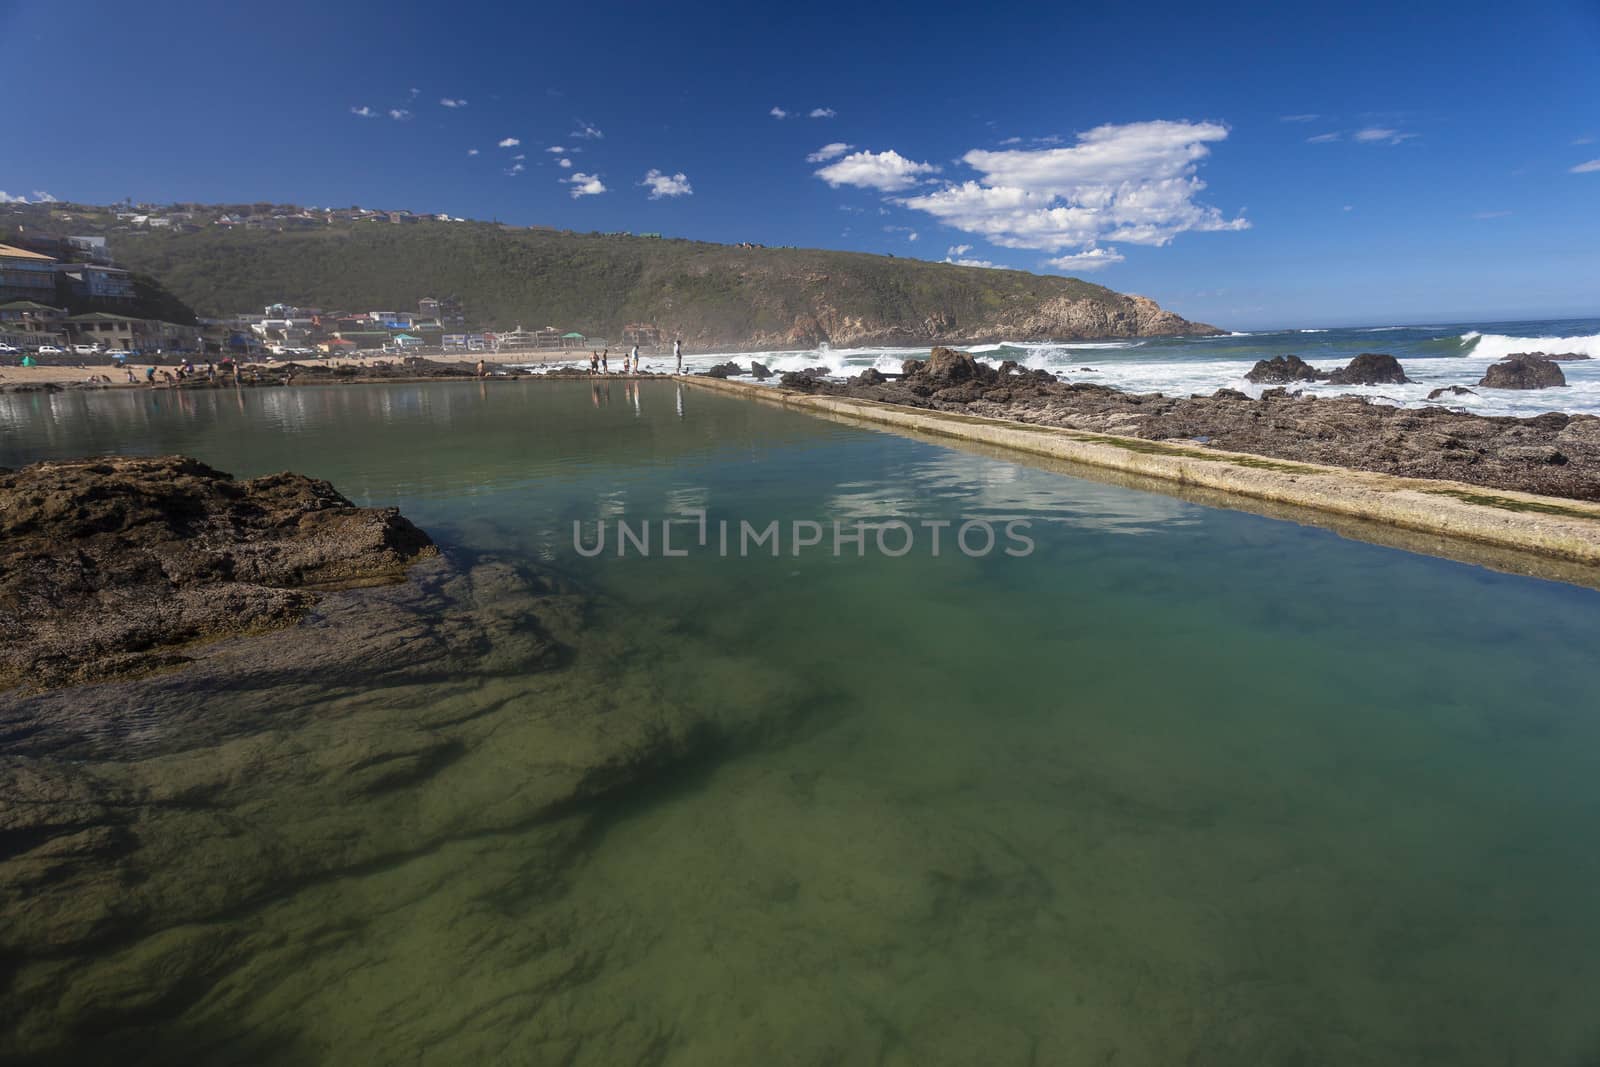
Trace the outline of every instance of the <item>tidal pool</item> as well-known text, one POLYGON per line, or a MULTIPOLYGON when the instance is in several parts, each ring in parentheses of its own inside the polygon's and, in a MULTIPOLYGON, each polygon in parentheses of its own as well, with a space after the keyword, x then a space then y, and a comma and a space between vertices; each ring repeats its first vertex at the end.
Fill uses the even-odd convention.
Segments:
POLYGON ((1323 530, 1107 485, 673 385, 500 382, 174 393, 162 390, 0 396, 0 466, 101 452, 188 454, 242 477, 288 469, 327 479, 359 504, 394 504, 442 543, 452 569, 398 589, 338 595, 316 623, 183 675, 36 698, 0 695, 0 943, 0 1057, 25 1062, 740 1064, 1591 1064, 1600 1061, 1600 856, 1600 594, 1347 540, 1323 530), (831 525, 900 521, 917 536, 904 555, 832 544, 831 525), (372 662, 293 667, 358 619, 372 662), (969 556, 950 540, 971 519, 1001 533, 994 551, 969 556), (783 547, 739 553, 738 528, 777 520, 783 547), (651 552, 617 555, 616 521, 652 524, 651 552), (1031 552, 1006 554, 1009 520, 1026 520, 1031 552), (822 542, 792 553, 794 522, 817 522, 822 542), (661 520, 678 519, 681 556, 661 553, 661 520))

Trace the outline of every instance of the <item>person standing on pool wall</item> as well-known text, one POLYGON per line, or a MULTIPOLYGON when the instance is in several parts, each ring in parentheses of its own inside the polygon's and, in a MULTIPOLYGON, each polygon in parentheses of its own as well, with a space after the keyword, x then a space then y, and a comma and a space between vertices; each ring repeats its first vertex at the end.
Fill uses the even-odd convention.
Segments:
POLYGON ((676 373, 681 375, 683 372, 683 359, 681 347, 681 339, 675 338, 673 345, 673 352, 676 363, 676 373))
POLYGON ((639 349, 637 343, 632 347, 630 356, 633 370, 637 374, 639 362, 639 349))

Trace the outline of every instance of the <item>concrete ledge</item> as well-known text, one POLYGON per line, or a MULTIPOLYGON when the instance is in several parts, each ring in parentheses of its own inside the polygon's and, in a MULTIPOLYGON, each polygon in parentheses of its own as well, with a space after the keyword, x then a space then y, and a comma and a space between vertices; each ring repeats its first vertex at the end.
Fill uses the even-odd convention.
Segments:
POLYGON ((1593 567, 1600 567, 1600 504, 1487 488, 1453 482, 1411 478, 1219 450, 1206 447, 1087 432, 886 404, 858 399, 806 394, 772 387, 694 376, 677 378, 690 385, 815 414, 839 416, 858 422, 982 444, 1187 487, 1197 487, 1243 498, 1286 505, 1593 567))

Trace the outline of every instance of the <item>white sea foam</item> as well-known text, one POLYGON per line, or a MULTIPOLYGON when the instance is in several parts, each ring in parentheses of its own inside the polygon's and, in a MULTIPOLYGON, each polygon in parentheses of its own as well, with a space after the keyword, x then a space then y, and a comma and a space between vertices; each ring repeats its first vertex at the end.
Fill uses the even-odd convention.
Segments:
POLYGON ((1464 345, 1470 345, 1470 355, 1496 360, 1515 353, 1578 354, 1600 359, 1600 334, 1568 337, 1521 337, 1493 334, 1483 334, 1473 331, 1460 336, 1464 345))

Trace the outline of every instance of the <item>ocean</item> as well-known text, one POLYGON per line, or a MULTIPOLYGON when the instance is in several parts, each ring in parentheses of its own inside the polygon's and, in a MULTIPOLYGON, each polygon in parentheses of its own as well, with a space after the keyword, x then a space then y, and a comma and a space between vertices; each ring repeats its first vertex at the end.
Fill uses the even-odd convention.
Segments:
MULTIPOLYGON (((976 356, 997 363, 1009 358, 1026 367, 1044 369, 1071 381, 1104 385, 1128 391, 1187 395, 1231 387, 1255 396, 1269 386, 1247 383, 1243 377, 1257 360, 1294 353, 1321 371, 1341 367, 1358 354, 1372 352, 1395 355, 1415 384, 1366 387, 1322 384, 1296 385, 1318 396, 1361 395, 1378 402, 1414 407, 1437 403, 1480 414, 1530 416, 1552 411, 1600 414, 1600 318, 1373 326, 1246 332, 1203 338, 1161 338, 1065 342, 1021 339, 966 348, 976 356), (1561 363, 1569 386, 1541 391, 1477 390, 1477 384, 1490 364, 1518 351, 1589 355, 1591 360, 1561 363), (1476 394, 1429 402, 1427 393, 1450 384, 1473 388, 1476 394)), ((905 359, 925 357, 928 348, 886 347, 836 348, 825 346, 817 349, 689 356, 685 369, 698 372, 730 358, 745 365, 753 358, 778 372, 825 365, 838 375, 853 375, 868 367, 897 372, 905 359)))

